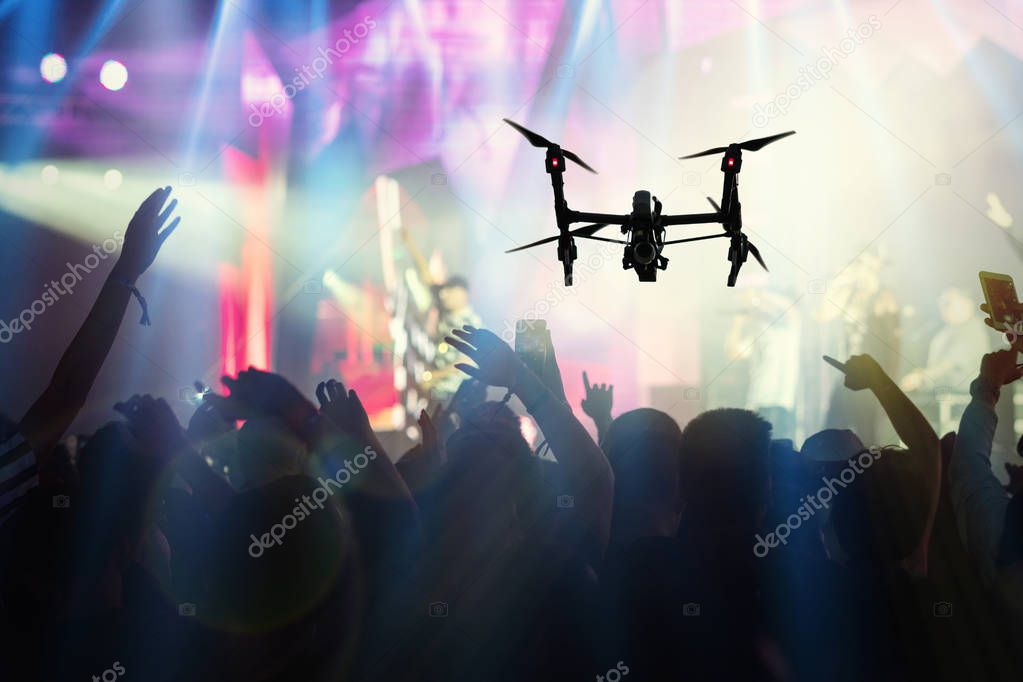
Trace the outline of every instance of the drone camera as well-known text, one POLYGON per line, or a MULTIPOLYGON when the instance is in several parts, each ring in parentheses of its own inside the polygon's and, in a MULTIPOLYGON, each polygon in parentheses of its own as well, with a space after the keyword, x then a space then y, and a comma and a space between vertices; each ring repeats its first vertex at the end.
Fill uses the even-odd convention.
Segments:
POLYGON ((655 246, 652 242, 646 241, 637 242, 632 252, 636 262, 644 266, 654 262, 657 256, 657 251, 655 246))

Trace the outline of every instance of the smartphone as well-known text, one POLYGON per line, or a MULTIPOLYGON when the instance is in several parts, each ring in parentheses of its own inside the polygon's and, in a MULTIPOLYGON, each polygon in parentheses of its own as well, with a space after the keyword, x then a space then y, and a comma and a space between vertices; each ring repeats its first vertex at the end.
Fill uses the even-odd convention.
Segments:
POLYGON ((1015 323, 1020 305, 1014 285, 1012 277, 1008 275, 982 271, 979 274, 982 288, 992 321, 1000 327, 1006 324, 1015 323))
POLYGON ((515 352, 531 370, 539 377, 543 376, 551 341, 550 333, 544 320, 518 320, 516 323, 515 352))
POLYGON ((823 355, 822 357, 824 361, 838 370, 844 373, 846 372, 846 365, 832 357, 827 355, 823 355))

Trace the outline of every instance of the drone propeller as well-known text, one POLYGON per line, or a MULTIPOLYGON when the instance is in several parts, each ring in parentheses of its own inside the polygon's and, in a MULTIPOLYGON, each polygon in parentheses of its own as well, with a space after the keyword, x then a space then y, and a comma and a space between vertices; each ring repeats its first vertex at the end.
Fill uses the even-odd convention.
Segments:
MULTIPOLYGON (((556 145, 540 135, 509 119, 502 119, 523 135, 532 146, 542 148, 548 149, 556 145)), ((587 170, 595 174, 598 172, 587 164, 576 154, 563 148, 561 151, 565 157, 587 170)))
POLYGON ((709 197, 706 197, 709 202, 715 210, 716 212, 720 213, 721 211, 721 207, 714 200, 714 199, 708 196, 709 197))
MULTIPOLYGON (((591 238, 598 231, 608 225, 607 223, 600 223, 583 226, 569 231, 568 235, 574 237, 591 238)), ((506 253, 512 253, 548 243, 558 240, 562 235, 556 235, 541 240, 506 251, 506 253)))
POLYGON ((759 251, 756 246, 747 240, 746 239, 746 244, 748 248, 750 254, 752 254, 756 260, 761 266, 765 271, 769 272, 769 270, 759 251))
MULTIPOLYGON (((795 131, 789 131, 783 133, 738 143, 738 147, 743 150, 750 151, 756 151, 761 149, 766 145, 795 133, 795 131)), ((679 157, 681 159, 688 159, 695 158, 722 153, 727 151, 729 147, 716 147, 702 152, 685 156, 679 157)))

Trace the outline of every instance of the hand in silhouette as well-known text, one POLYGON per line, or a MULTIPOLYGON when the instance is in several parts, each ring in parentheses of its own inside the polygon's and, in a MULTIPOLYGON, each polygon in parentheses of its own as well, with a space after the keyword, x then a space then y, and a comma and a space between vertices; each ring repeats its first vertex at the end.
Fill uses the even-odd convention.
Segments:
POLYGON ((120 256, 114 269, 114 275, 132 284, 151 266, 163 244, 180 223, 180 217, 176 217, 161 231, 177 205, 177 199, 172 200, 164 209, 164 204, 171 194, 172 188, 168 186, 153 192, 139 207, 133 216, 126 230, 120 256))
POLYGON ((590 384, 587 374, 584 370, 583 374, 585 397, 581 403, 582 411, 596 422, 604 419, 610 421, 613 402, 613 385, 603 384, 590 384))

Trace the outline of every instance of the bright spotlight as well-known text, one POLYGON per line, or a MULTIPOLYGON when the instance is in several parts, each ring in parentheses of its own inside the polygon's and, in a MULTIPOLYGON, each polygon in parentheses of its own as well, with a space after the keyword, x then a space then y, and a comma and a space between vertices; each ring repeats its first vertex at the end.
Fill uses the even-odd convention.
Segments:
POLYGON ((47 185, 55 185, 59 179, 59 171, 57 167, 51 164, 48 164, 43 167, 40 174, 42 182, 47 185))
POLYGON ((108 60, 103 65, 100 71, 100 83, 107 89, 113 91, 117 91, 123 88, 128 79, 128 72, 125 66, 121 62, 114 60, 108 60))
POLYGON ((117 189, 122 183, 123 177, 121 172, 116 169, 108 169, 104 175, 104 183, 107 188, 111 190, 117 189))
POLYGON ((63 56, 57 53, 49 53, 42 58, 40 64, 40 73, 45 81, 51 83, 56 83, 62 80, 65 76, 67 72, 67 65, 63 56))

